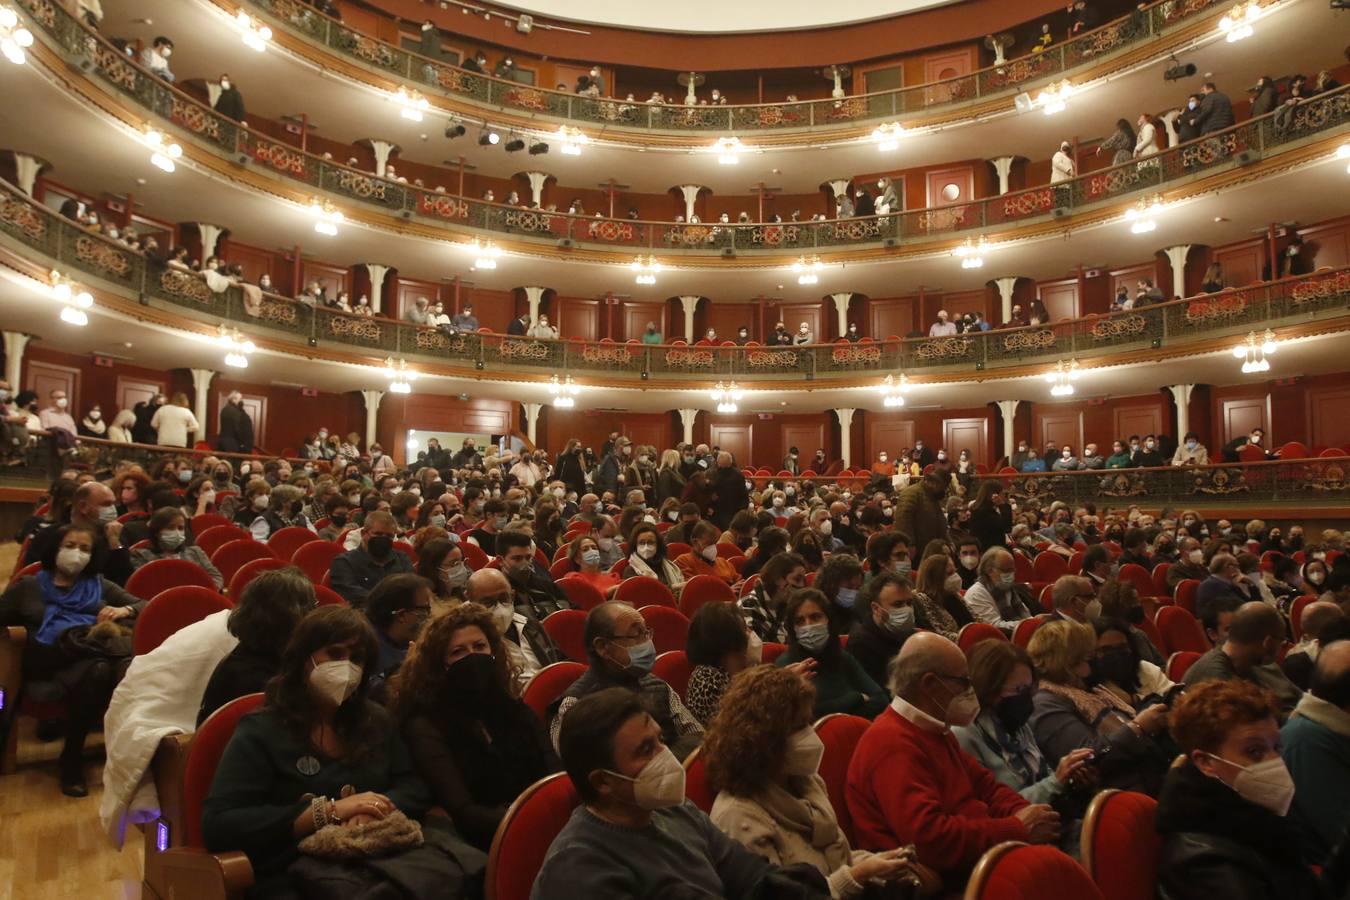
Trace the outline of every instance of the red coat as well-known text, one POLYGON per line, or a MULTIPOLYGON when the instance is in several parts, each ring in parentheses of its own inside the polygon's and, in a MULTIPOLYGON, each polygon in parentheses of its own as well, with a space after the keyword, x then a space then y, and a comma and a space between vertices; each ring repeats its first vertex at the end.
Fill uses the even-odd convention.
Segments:
POLYGON ((1029 804, 1019 794, 997 781, 991 773, 963 751, 951 733, 923 731, 888 706, 861 738, 848 768, 846 798, 859 848, 880 851, 914 843, 920 862, 945 874, 964 876, 986 850, 1003 841, 1028 839, 1028 832, 1014 814, 1029 804))

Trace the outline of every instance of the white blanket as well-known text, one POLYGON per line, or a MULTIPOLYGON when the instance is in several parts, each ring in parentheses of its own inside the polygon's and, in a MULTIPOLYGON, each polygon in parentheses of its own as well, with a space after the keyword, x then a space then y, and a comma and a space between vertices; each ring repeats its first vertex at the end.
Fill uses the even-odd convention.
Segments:
POLYGON ((215 613, 175 633, 151 653, 136 657, 115 692, 105 716, 104 733, 107 760, 103 774, 104 791, 100 811, 101 821, 115 847, 122 847, 127 824, 152 822, 159 814, 159 803, 149 766, 162 737, 193 732, 205 687, 218 664, 237 646, 238 641, 227 629, 228 610, 215 613))

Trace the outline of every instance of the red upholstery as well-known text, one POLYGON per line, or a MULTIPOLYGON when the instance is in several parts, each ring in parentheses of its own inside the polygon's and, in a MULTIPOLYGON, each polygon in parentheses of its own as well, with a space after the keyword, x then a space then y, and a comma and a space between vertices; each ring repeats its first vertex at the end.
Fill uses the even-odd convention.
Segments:
POLYGON ((840 826, 852 846, 855 842, 845 794, 848 769, 855 749, 860 739, 871 723, 865 718, 843 714, 832 714, 819 719, 814 726, 816 733, 824 745, 824 751, 818 772, 825 782, 829 798, 840 826))
POLYGON ((586 613, 580 610, 559 610, 546 617, 542 623, 544 630, 570 660, 584 662, 587 658, 583 633, 586 613))
POLYGON ((1194 651, 1178 651, 1173 653, 1168 657, 1166 665, 1166 676, 1175 683, 1181 683, 1186 673, 1193 664, 1201 658, 1202 654, 1194 651))
POLYGON ((1047 551, 1041 553, 1035 558, 1033 565, 1034 581, 1053 582, 1058 578, 1068 573, 1068 566, 1064 558, 1057 553, 1047 551))
POLYGON ((773 664, 779 656, 786 652, 786 644, 774 642, 764 642, 763 645, 761 659, 762 664, 773 664))
POLYGON ((1086 550, 1076 550, 1070 558, 1067 565, 1069 573, 1078 573, 1082 571, 1084 561, 1086 554, 1086 550))
POLYGON ((1165 606, 1158 609, 1156 624, 1165 646, 1158 649, 1170 654, 1180 651, 1192 651, 1202 654, 1211 648, 1200 622, 1187 610, 1178 606, 1165 606))
POLYGON ((1148 571, 1142 566, 1132 563, 1128 563, 1120 567, 1117 579, 1122 582, 1128 582, 1134 585, 1140 597, 1146 597, 1155 595, 1154 581, 1148 571))
POLYGON ((743 597, 753 592, 760 579, 759 573, 755 573, 749 577, 742 583, 739 596, 743 597))
POLYGON ((212 527, 200 532, 194 531, 194 543, 206 553, 209 558, 213 557, 216 551, 225 544, 237 540, 251 540, 249 533, 233 524, 212 527))
POLYGON ((678 609, 675 597, 670 588, 655 578, 646 576, 640 576, 623 580, 613 599, 629 603, 635 607, 654 605, 663 605, 678 609))
POLYGON ((204 513, 192 517, 189 521, 193 535, 199 535, 210 528, 228 525, 234 525, 230 519, 217 513, 204 513))
POLYGON ((141 599, 149 599, 173 587, 194 585, 206 588, 212 591, 216 590, 215 582, 202 567, 191 561, 179 559, 158 559, 145 564, 131 574, 125 585, 127 592, 141 599))
POLYGON ((683 649, 668 651, 660 654, 656 659, 652 670, 653 674, 664 681, 684 700, 692 668, 683 649))
POLYGON ((965 900, 1053 900, 1057 898, 1072 898, 1076 900, 1102 900, 1103 895, 1079 864, 1061 851, 1049 845, 1029 845, 1018 842, 1007 842, 995 846, 985 853, 977 865, 965 892, 965 900))
POLYGON ((1195 604, 1195 598, 1200 582, 1196 579, 1186 579, 1179 582, 1176 589, 1175 604, 1195 616, 1197 612, 1195 604))
POLYGON ((717 554, 719 557, 728 559, 736 556, 743 555, 744 552, 735 544, 728 542, 719 542, 716 546, 717 554))
POLYGON ((1163 597, 1170 596, 1170 591, 1166 580, 1167 574, 1172 564, 1168 562, 1160 562, 1153 569, 1151 575, 1154 596, 1163 597))
POLYGON ((1289 609, 1289 618, 1294 639, 1299 642, 1302 638, 1302 627, 1301 623, 1302 613, 1305 607, 1318 599, 1314 594, 1304 594, 1297 597, 1292 603, 1289 609))
POLYGON ((1041 588, 1038 597, 1038 601, 1042 608, 1048 612, 1054 612, 1053 591, 1053 584, 1044 584, 1041 588))
POLYGON ((591 583, 575 575, 568 575, 558 579, 556 583, 567 596, 570 602, 583 611, 587 611, 604 602, 605 598, 604 594, 591 583))
POLYGON ((323 541, 315 533, 306 528, 292 526, 281 529, 270 535, 267 541, 268 546, 278 558, 286 560, 292 559, 296 551, 305 544, 323 541))
POLYGON ((1146 614, 1142 620, 1136 626, 1142 631, 1159 651, 1161 654, 1165 643, 1154 621, 1146 614))
POLYGON ((1014 632, 1013 643, 1024 649, 1028 646, 1030 640, 1035 631, 1043 624, 1049 620, 1049 616, 1036 616, 1019 622, 1014 632))
POLYGON ((666 544, 666 550, 667 558, 673 561, 685 553, 691 552, 689 544, 682 542, 671 542, 666 544))
POLYGON ((550 577, 556 581, 568 574, 576 571, 575 566, 569 558, 564 557, 550 564, 548 568, 550 577))
POLYGON ((991 624, 979 622, 972 622, 962 627, 958 635, 958 645, 962 651, 968 653, 973 646, 983 640, 993 639, 1007 641, 1007 636, 997 627, 991 624))
POLYGON ((492 900, 528 900, 534 883, 552 842, 566 824, 580 800, 568 776, 560 772, 549 776, 531 786, 511 805, 498 828, 489 852, 486 875, 486 896, 492 900))
POLYGON ((699 608, 709 602, 735 602, 736 598, 734 591, 721 579, 713 575, 705 574, 693 577, 684 584, 679 600, 679 607, 682 613, 691 619, 699 608))
POLYGON ((259 559, 277 559, 274 553, 264 544, 246 538, 241 540, 231 541, 223 545, 212 554, 211 561, 217 567, 228 586, 236 573, 245 563, 259 559))
POLYGON ((11 584, 23 577, 35 575, 41 570, 41 562, 35 562, 16 570, 11 577, 11 584))
POLYGON ((586 665, 572 661, 563 661, 543 667, 527 682, 522 693, 522 700, 539 718, 541 722, 546 721, 548 707, 562 695, 587 669, 586 665))
POLYGON ((487 566, 489 559, 488 555, 478 545, 465 541, 460 541, 459 546, 462 552, 466 564, 472 571, 476 571, 487 566))
POLYGON ((414 567, 418 561, 418 555, 415 549, 411 544, 399 540, 395 540, 392 545, 394 550, 402 553, 407 556, 414 567))
POLYGON ((196 585, 180 585, 166 590, 154 596, 136 619, 133 638, 134 652, 138 655, 146 654, 158 647, 164 640, 184 627, 199 621, 214 613, 228 609, 230 605, 223 597, 211 589, 196 585))
POLYGON ((290 557, 291 563, 299 567, 313 583, 319 584, 330 569, 333 560, 344 552, 341 544, 335 542, 318 540, 304 543, 297 547, 290 557))
POLYGON ((239 720, 245 715, 260 707, 264 696, 259 693, 237 698, 214 712, 196 730, 189 748, 184 774, 183 805, 184 845, 188 847, 202 847, 201 819, 205 800, 209 792, 218 764, 239 720))
POLYGON ((710 814, 716 797, 708 780, 705 763, 700 749, 696 749, 684 762, 685 776, 685 794, 687 799, 704 812, 710 814))
POLYGON ((689 620, 676 609, 658 605, 640 607, 639 612, 653 632, 653 641, 658 654, 676 650, 685 650, 689 626, 689 620))
POLYGON ((1019 582, 1029 582, 1035 580, 1034 573, 1034 568, 1031 561, 1021 551, 1015 550, 1011 553, 1014 559, 1015 571, 1015 579, 1019 582))
POLYGON ((273 557, 257 559, 248 562, 241 566, 229 581, 227 590, 230 597, 237 601, 245 587, 262 572, 287 567, 290 563, 273 557))
POLYGON ((346 606, 349 602, 330 587, 322 584, 312 585, 315 592, 318 605, 335 605, 346 606))
POLYGON ((1141 793, 1113 790, 1098 793, 1090 805, 1083 823, 1081 848, 1084 867, 1106 900, 1154 900, 1161 841, 1155 826, 1157 801, 1141 793))

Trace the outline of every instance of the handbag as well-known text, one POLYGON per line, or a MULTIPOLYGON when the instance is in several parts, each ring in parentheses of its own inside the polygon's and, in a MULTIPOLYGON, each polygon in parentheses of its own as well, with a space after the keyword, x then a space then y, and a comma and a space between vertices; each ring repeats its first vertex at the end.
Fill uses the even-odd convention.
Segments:
POLYGON ((298 848, 303 854, 326 859, 348 860, 379 857, 422 846, 423 842, 421 825, 397 810, 382 819, 357 826, 334 824, 327 825, 302 840, 298 848))

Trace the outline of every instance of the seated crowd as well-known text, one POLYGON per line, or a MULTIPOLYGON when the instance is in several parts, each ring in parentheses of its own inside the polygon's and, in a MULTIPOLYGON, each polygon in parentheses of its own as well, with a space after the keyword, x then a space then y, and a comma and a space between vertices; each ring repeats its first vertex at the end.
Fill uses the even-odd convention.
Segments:
POLYGON ((262 692, 262 707, 239 721, 216 770, 200 823, 206 849, 248 854, 258 896, 285 896, 297 879, 392 879, 406 896, 474 896, 495 834, 515 799, 541 778, 564 771, 581 802, 546 853, 533 896, 571 897, 580 883, 607 897, 956 895, 985 851, 1008 839, 1051 845, 1077 857, 1082 823, 1095 792, 1112 787, 1158 798, 1159 879, 1173 897, 1210 899, 1216 886, 1252 898, 1343 896, 1350 853, 1350 562, 1340 532, 1206 519, 1193 510, 1100 509, 1011 497, 1002 481, 917 466, 947 461, 920 442, 901 456, 910 481, 900 487, 885 457, 864 490, 800 466, 766 481, 746 475, 729 452, 687 443, 660 453, 614 432, 596 455, 572 439, 556 457, 536 449, 513 454, 466 439, 454 454, 434 441, 407 467, 318 431, 303 462, 202 454, 63 473, 23 532, 25 573, 0 596, 0 624, 25 627, 24 676, 59 689, 66 715, 39 735, 62 740, 61 789, 85 795, 84 741, 102 718, 108 752, 102 813, 111 834, 157 813, 142 788, 158 736, 190 731, 231 700, 262 692), (140 570, 169 558, 194 567, 234 604, 178 631, 149 653, 133 654, 132 629, 153 597, 128 594, 140 570), (271 550, 299 532, 306 541, 240 588, 220 555, 197 545, 215 521, 241 543, 271 550), (823 778, 817 720, 837 712, 869 721, 840 784, 823 778), (568 659, 585 667, 536 714, 525 690, 540 670, 568 659), (662 608, 680 623, 688 684, 661 678, 662 608), (715 799, 706 813, 687 800, 685 764, 700 763, 715 799), (1186 616, 1194 636, 1185 668, 1162 611, 1186 616), (300 550, 327 541, 326 569, 306 576, 300 550), (356 827, 369 838, 355 851, 343 830, 356 827), (377 851, 384 861, 372 870, 351 860, 377 851))

